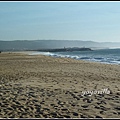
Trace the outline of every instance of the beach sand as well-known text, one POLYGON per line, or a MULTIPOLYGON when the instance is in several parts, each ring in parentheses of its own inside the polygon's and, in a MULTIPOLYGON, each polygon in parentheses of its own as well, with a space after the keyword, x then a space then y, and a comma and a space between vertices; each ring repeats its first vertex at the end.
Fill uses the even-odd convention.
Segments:
POLYGON ((4 52, 0 54, 0 110, 1 110, 0 114, 0 118, 120 118, 120 65, 103 64, 99 63, 91 62, 76 60, 68 58, 55 58, 47 56, 41 55, 36 55, 34 56, 21 53, 12 53, 4 52), (85 91, 100 91, 104 89, 107 89, 111 93, 95 93, 90 96, 87 92, 83 95, 85 91))

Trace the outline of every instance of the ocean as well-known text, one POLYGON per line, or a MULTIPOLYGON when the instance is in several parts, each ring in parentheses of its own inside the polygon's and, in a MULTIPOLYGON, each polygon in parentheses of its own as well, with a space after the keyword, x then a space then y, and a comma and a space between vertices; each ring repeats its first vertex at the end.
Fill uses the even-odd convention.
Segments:
POLYGON ((110 64, 116 64, 120 65, 120 48, 115 48, 117 49, 101 49, 90 51, 77 51, 69 52, 71 51, 65 52, 35 52, 29 55, 36 55, 40 54, 54 57, 64 57, 80 60, 84 60, 98 62, 110 64))

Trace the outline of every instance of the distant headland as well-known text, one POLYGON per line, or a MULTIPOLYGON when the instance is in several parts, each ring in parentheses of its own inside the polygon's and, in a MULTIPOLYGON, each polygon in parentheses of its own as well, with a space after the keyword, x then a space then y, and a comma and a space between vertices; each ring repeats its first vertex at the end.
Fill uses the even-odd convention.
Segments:
POLYGON ((71 51, 69 52, 76 51, 92 51, 92 49, 90 48, 84 48, 86 47, 82 48, 77 47, 69 48, 65 48, 64 46, 64 48, 50 49, 39 49, 34 51, 47 52, 62 52, 71 51))

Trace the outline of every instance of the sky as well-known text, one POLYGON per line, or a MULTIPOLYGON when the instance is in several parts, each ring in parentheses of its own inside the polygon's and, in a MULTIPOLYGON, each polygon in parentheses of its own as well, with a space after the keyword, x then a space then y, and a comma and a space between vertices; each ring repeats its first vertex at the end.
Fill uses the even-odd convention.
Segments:
POLYGON ((34 2, 35 1, 31 2, 32 1, 26 2, 6 2, 2 1, 4 2, 0 2, 0 40, 82 40, 86 41, 107 42, 120 42, 120 2, 87 2, 79 2, 81 1, 73 2, 62 2, 58 1, 54 2, 53 1, 47 2, 38 2, 40 1, 34 2))

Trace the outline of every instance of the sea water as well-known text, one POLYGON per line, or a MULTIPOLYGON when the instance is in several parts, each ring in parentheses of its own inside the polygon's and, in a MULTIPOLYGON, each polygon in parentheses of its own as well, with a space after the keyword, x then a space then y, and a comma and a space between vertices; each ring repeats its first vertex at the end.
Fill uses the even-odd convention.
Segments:
POLYGON ((120 66, 120 48, 115 48, 117 49, 102 49, 90 51, 75 51, 69 52, 71 51, 63 52, 35 52, 29 55, 36 55, 40 54, 54 57, 64 57, 71 58, 79 60, 83 60, 92 61, 104 63, 115 64, 119 64, 120 66))

